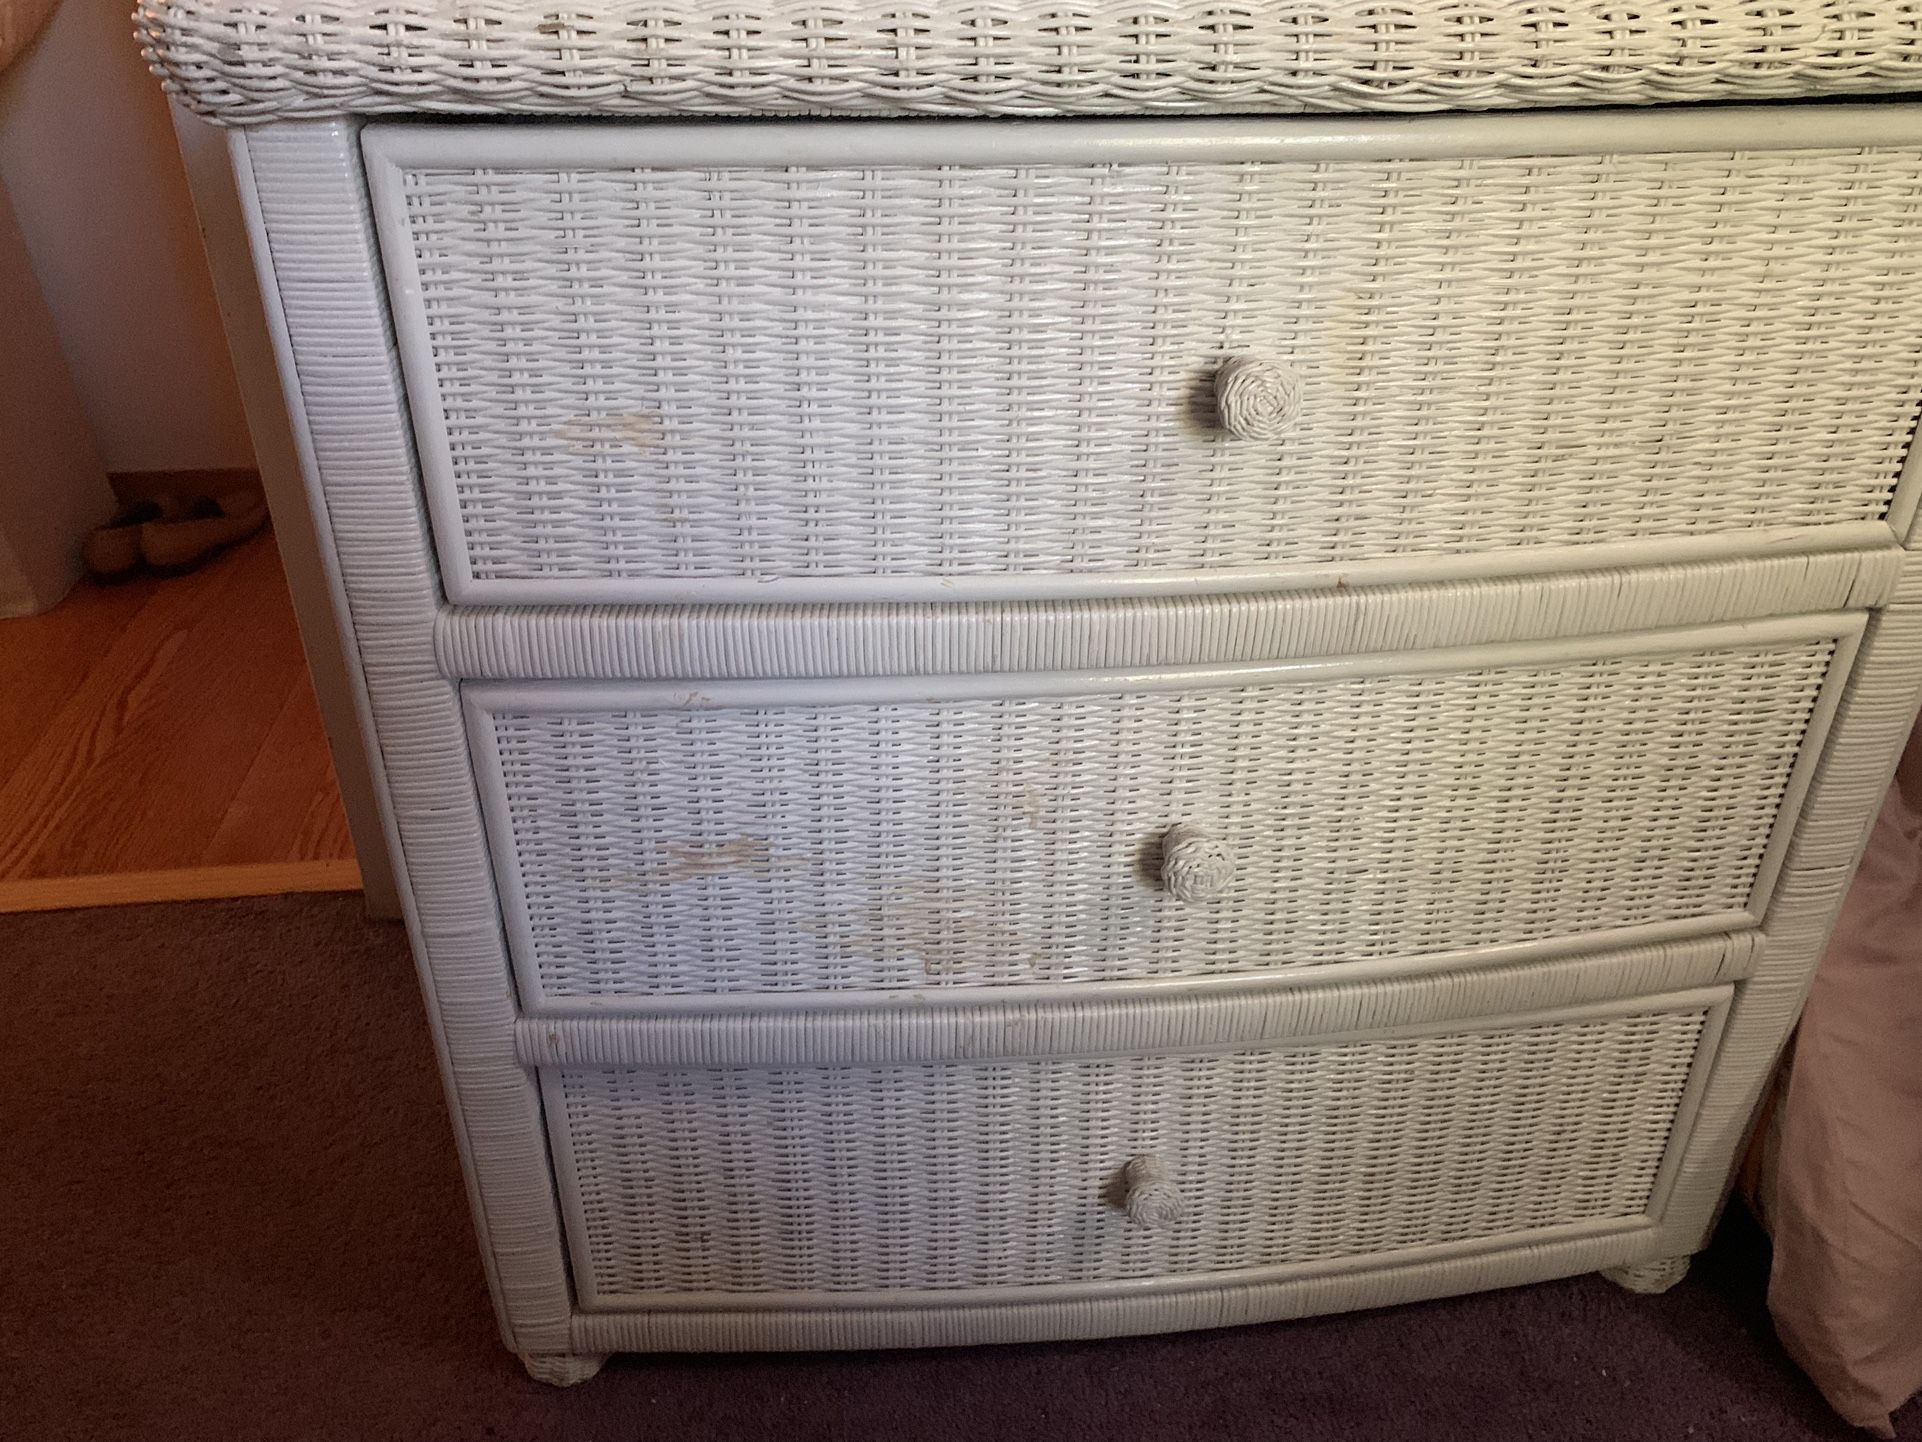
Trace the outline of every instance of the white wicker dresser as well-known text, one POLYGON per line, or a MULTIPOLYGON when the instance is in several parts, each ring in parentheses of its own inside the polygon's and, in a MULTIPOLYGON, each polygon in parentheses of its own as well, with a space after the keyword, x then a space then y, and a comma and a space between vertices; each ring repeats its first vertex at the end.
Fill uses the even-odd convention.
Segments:
POLYGON ((154 63, 186 103, 229 125, 285 383, 352 648, 483 1251, 507 1341, 545 1381, 580 1381, 616 1350, 890 1346, 1080 1337, 1285 1318, 1602 1269, 1647 1290, 1672 1282, 1713 1221, 1758 1094, 1786 1037, 1922 685, 1922 564, 1909 557, 1922 465, 1909 459, 1922 395, 1922 104, 1922 13, 1908 0, 1450 6, 1085 5, 539 0, 152 0, 139 18, 154 63))

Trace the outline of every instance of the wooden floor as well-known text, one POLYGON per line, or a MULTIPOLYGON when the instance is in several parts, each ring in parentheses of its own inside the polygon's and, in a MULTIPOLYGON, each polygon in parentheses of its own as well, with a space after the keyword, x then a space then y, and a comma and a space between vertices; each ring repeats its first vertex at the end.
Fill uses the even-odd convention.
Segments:
POLYGON ((38 617, 0 620, 0 912, 149 900, 357 888, 360 880, 272 535, 262 534, 190 576, 101 587, 85 581, 52 611, 38 617))

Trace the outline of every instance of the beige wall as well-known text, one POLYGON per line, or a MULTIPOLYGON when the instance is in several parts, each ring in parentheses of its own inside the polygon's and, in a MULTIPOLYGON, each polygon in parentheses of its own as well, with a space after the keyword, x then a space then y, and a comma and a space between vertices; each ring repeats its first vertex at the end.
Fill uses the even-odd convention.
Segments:
POLYGON ((9 193, 103 462, 108 471, 251 468, 252 452, 165 99, 133 43, 128 0, 64 0, 35 45, 0 78, 0 181, 9 193))

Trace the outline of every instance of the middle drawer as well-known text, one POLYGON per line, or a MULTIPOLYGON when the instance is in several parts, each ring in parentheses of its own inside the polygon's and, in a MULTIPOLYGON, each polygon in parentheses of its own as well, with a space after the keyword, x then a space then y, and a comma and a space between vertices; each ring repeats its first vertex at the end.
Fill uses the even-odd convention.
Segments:
POLYGON ((821 993, 1214 977, 1362 962, 1426 967, 1724 930, 1756 922, 1863 618, 1837 613, 1657 631, 1246 666, 1098 673, 703 683, 471 683, 464 687, 470 737, 524 1003, 532 1010, 587 1010, 671 996, 821 993))

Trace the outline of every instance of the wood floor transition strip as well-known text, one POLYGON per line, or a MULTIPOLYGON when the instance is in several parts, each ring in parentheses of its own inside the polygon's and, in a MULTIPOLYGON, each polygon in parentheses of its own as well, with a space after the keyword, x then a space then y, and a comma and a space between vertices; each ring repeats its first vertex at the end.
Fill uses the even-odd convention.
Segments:
POLYGON ((227 865, 88 876, 0 879, 0 914, 172 901, 216 899, 294 893, 360 890, 362 877, 353 859, 322 859, 301 861, 227 865))

